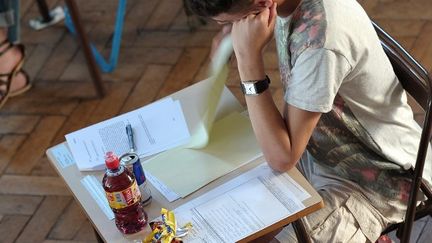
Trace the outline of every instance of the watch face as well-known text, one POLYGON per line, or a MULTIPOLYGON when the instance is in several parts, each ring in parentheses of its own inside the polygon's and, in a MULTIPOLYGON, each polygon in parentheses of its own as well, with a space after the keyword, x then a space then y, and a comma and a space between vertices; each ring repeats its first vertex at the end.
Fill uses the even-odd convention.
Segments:
POLYGON ((245 94, 250 95, 252 95, 257 94, 256 87, 254 83, 243 83, 244 88, 245 92, 245 94))

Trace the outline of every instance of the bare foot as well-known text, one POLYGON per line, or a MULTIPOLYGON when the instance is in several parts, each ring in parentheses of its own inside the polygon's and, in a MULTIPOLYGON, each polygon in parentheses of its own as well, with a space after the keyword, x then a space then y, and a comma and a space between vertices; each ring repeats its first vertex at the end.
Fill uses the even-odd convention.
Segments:
MULTIPOLYGON (((3 74, 10 73, 18 63, 19 63, 22 58, 23 54, 19 48, 15 46, 8 50, 0 56, 0 74, 3 74)), ((24 87, 27 83, 26 76, 21 72, 14 77, 13 77, 11 85, 9 92, 13 92, 18 90, 24 87)), ((3 45, 5 46, 0 47, 0 52, 6 49, 8 45, 3 45)), ((0 90, 6 90, 6 85, 0 85, 0 90)), ((7 80, 8 77, 1 77, 2 80, 7 80)), ((0 99, 2 98, 1 96, 0 99)))

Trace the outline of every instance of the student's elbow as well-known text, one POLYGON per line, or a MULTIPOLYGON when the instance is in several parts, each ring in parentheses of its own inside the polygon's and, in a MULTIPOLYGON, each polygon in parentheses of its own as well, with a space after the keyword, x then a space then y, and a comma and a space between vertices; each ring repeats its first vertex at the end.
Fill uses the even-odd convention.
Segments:
POLYGON ((279 172, 285 172, 291 170, 296 164, 298 160, 299 159, 293 159, 288 155, 284 155, 286 156, 272 156, 266 157, 267 162, 271 168, 279 172))

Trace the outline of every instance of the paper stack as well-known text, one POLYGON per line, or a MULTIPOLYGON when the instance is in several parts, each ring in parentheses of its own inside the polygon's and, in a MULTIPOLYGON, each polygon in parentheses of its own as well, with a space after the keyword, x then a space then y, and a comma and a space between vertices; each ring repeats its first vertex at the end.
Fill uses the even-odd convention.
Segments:
POLYGON ((171 98, 167 98, 138 109, 88 127, 71 133, 66 135, 66 139, 79 169, 83 171, 92 170, 100 170, 105 168, 104 156, 107 151, 112 151, 116 154, 121 155, 129 151, 128 139, 125 130, 126 124, 131 124, 134 131, 135 137, 136 152, 140 157, 152 155, 189 142, 190 136, 184 115, 179 101, 171 98))

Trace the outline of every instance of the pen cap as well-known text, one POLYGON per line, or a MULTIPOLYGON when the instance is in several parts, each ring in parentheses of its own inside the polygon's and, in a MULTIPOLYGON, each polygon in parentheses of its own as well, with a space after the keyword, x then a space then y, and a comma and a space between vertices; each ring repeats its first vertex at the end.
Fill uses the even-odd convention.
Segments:
POLYGON ((112 152, 110 151, 105 154, 105 159, 106 167, 111 170, 114 170, 118 168, 119 166, 119 161, 118 157, 112 152))

